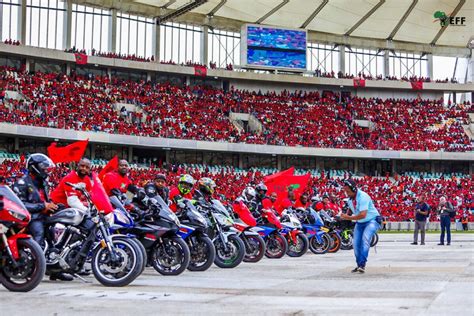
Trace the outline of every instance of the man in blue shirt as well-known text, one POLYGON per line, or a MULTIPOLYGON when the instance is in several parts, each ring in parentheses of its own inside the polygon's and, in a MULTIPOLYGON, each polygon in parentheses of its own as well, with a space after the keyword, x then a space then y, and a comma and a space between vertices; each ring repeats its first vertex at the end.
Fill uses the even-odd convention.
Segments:
POLYGON ((375 207, 372 200, 368 194, 357 188, 355 181, 351 179, 344 180, 344 190, 349 199, 348 203, 349 207, 352 212, 352 215, 342 214, 340 219, 349 220, 355 220, 356 222, 353 239, 353 246, 356 259, 357 267, 350 272, 355 273, 365 273, 365 267, 368 257, 371 241, 376 232, 380 228, 381 218, 379 213, 375 207))

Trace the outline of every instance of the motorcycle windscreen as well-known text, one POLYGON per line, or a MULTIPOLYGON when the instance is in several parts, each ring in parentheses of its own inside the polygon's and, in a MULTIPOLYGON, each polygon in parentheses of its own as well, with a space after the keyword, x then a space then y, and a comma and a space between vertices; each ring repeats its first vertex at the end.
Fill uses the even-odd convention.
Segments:
POLYGON ((93 182, 90 194, 91 195, 91 199, 94 204, 99 211, 105 213, 103 214, 108 214, 112 212, 113 212, 113 208, 111 204, 108 196, 100 180, 97 175, 97 173, 93 172, 92 174, 92 178, 93 182))
POLYGON ((114 196, 110 196, 109 199, 112 205, 115 209, 118 209, 122 211, 126 212, 126 210, 123 205, 123 204, 119 199, 118 197, 114 196))
POLYGON ((150 199, 152 200, 159 205, 160 209, 159 215, 164 218, 171 221, 178 223, 179 223, 179 221, 176 215, 170 208, 166 202, 162 199, 160 195, 157 195, 150 199))
POLYGON ((227 210, 222 204, 219 200, 213 199, 212 201, 213 205, 215 208, 217 210, 225 216, 228 217, 230 217, 230 215, 227 210))
POLYGON ((189 200, 186 199, 182 201, 185 204, 186 208, 186 214, 191 221, 197 223, 195 222, 199 223, 204 226, 208 226, 206 219, 196 208, 189 200))
POLYGON ((1 195, 5 198, 6 198, 10 201, 16 204, 25 210, 27 209, 23 203, 13 191, 8 186, 4 185, 0 185, 0 195, 1 195))
POLYGON ((10 210, 26 216, 30 216, 28 211, 23 203, 13 191, 8 186, 4 185, 0 185, 0 195, 3 196, 4 202, 4 207, 10 210))

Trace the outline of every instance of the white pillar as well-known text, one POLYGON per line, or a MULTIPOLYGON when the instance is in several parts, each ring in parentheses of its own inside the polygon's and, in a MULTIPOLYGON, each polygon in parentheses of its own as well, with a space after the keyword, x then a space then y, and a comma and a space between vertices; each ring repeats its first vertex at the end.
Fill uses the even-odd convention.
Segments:
POLYGON ((389 68, 390 60, 390 52, 387 50, 385 50, 384 53, 383 66, 383 70, 384 78, 390 76, 390 66, 389 68))
MULTIPOLYGON (((204 65, 208 65, 209 62, 208 57, 208 26, 204 26, 202 27, 201 40, 201 63, 204 65)), ((213 61, 213 62, 217 62, 218 63, 217 61, 213 61)))
POLYGON ((116 46, 117 40, 117 10, 112 8, 111 12, 110 27, 109 26, 110 32, 109 37, 109 41, 108 45, 111 52, 115 53, 118 51, 116 46))
POLYGON ((433 80, 433 55, 431 54, 427 54, 427 76, 431 79, 433 80))
POLYGON ((339 71, 340 71, 344 74, 346 73, 345 60, 345 45, 340 45, 339 48, 339 71))
POLYGON ((26 19, 26 6, 27 2, 26 0, 22 0, 21 2, 20 15, 20 21, 19 25, 20 35, 20 41, 22 45, 26 45, 26 24, 27 26, 26 19))
POLYGON ((72 0, 68 0, 66 4, 66 20, 64 24, 63 33, 63 49, 68 49, 72 47, 71 43, 72 41, 72 0))
POLYGON ((161 46, 160 37, 160 25, 157 24, 157 18, 156 18, 152 21, 154 21, 153 31, 152 40, 152 54, 155 58, 155 62, 159 63, 161 59, 160 52, 160 44, 161 46))

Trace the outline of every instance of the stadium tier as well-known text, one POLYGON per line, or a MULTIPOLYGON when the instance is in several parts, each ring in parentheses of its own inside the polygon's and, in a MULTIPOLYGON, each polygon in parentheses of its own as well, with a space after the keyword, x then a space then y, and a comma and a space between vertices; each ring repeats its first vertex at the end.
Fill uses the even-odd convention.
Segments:
POLYGON ((469 102, 447 105, 438 100, 361 98, 348 96, 342 99, 334 93, 305 92, 301 91, 277 93, 273 92, 261 93, 235 89, 225 90, 202 86, 182 87, 166 83, 138 82, 100 76, 87 77, 75 75, 36 72, 32 74, 3 66, 0 73, 4 89, 18 91, 19 97, 15 99, 4 98, 0 111, 0 122, 34 126, 102 132, 118 134, 214 141, 221 141, 288 146, 331 148, 461 152, 472 151, 472 144, 462 125, 469 124, 468 113, 474 110, 469 102), (256 131, 236 128, 229 117, 229 113, 248 113, 257 119, 262 128, 256 131), (117 108, 117 104, 134 105, 134 111, 127 111, 126 107, 117 108), (368 126, 359 125, 357 119, 370 122, 368 126))

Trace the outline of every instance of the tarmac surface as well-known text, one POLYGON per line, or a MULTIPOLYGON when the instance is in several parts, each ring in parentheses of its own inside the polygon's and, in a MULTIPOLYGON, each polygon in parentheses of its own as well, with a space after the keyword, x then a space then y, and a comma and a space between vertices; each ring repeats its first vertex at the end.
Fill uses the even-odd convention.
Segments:
POLYGON ((215 315, 219 314, 262 315, 444 315, 474 315, 474 234, 454 234, 452 246, 437 246, 438 235, 428 234, 426 245, 410 246, 411 234, 386 234, 380 236, 380 241, 376 249, 372 248, 365 275, 351 274, 350 270, 355 266, 352 251, 340 251, 334 254, 316 255, 309 252, 301 258, 284 257, 278 260, 264 259, 257 264, 243 263, 235 269, 221 269, 213 265, 207 272, 185 272, 179 276, 160 276, 150 267, 129 286, 121 288, 107 288, 102 286, 91 276, 87 278, 92 284, 76 280, 69 282, 53 282, 46 278, 34 291, 27 293, 10 293, 0 286, 0 315, 115 315, 215 315))

